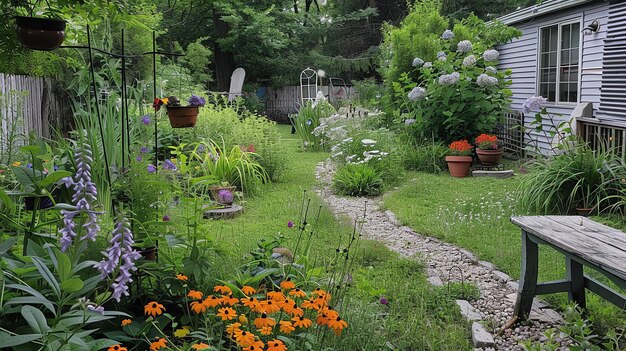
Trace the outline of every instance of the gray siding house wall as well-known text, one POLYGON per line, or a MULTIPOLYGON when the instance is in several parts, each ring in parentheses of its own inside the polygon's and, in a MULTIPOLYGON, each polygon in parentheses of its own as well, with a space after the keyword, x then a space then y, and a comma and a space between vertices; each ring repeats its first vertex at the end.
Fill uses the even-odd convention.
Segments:
MULTIPOLYGON (((564 23, 580 23, 578 68, 577 98, 575 102, 551 102, 546 106, 549 112, 561 114, 560 120, 570 120, 573 111, 580 103, 591 103, 593 107, 593 117, 602 120, 622 120, 626 122, 626 113, 622 115, 614 111, 608 112, 601 108, 601 96, 603 84, 603 64, 605 60, 605 40, 612 27, 626 27, 626 14, 617 19, 615 8, 623 5, 617 5, 613 2, 598 0, 553 0, 501 17, 499 20, 508 25, 521 29, 522 36, 497 48, 500 52, 499 69, 512 68, 512 109, 520 111, 525 100, 529 97, 541 95, 539 86, 540 74, 540 32, 542 28, 564 23), (595 20, 601 24, 597 32, 586 32, 582 29, 586 27, 595 20)), ((534 112, 524 117, 527 125, 534 119, 534 112)), ((623 76, 623 85, 626 89, 626 76, 623 76)), ((626 111, 626 97, 623 106, 626 111)), ((626 67, 626 54, 623 62, 626 67)))

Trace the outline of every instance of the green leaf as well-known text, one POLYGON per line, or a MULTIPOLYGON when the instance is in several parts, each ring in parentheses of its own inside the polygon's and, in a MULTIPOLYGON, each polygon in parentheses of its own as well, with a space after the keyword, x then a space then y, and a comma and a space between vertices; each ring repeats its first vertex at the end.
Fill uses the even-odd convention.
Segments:
POLYGON ((62 283, 69 279, 72 275, 72 268, 71 261, 68 255, 64 253, 59 252, 57 255, 57 270, 61 283, 62 283))
POLYGON ((39 333, 43 333, 48 332, 51 328, 48 326, 47 321, 44 315, 41 311, 34 307, 29 305, 24 305, 21 310, 21 313, 24 318, 33 331, 39 333))
POLYGON ((28 334, 12 336, 6 333, 0 333, 0 344, 5 348, 16 346, 20 345, 25 344, 43 337, 43 334, 28 334))
POLYGON ((41 275, 43 279, 47 281, 49 285, 57 296, 60 297, 61 295, 61 290, 58 282, 52 273, 48 268, 40 257, 34 256, 32 258, 33 263, 37 268, 41 275))
POLYGON ((20 284, 7 284, 6 287, 8 289, 14 289, 23 291, 28 293, 32 295, 32 297, 16 297, 6 302, 6 305, 13 304, 19 304, 17 305, 26 304, 41 304, 43 305, 54 314, 56 315, 54 304, 37 291, 29 286, 20 284))
POLYGON ((57 181, 70 176, 73 174, 71 172, 63 170, 59 170, 48 174, 44 179, 39 182, 39 186, 41 187, 45 187, 54 183, 57 181))
POLYGON ((61 283, 61 289, 66 292, 71 293, 73 293, 79 291, 83 288, 84 284, 84 283, 80 278, 76 277, 73 277, 66 280, 61 283))
POLYGON ((0 257, 8 252, 9 252, 12 247, 17 241, 17 237, 12 237, 0 243, 0 257))

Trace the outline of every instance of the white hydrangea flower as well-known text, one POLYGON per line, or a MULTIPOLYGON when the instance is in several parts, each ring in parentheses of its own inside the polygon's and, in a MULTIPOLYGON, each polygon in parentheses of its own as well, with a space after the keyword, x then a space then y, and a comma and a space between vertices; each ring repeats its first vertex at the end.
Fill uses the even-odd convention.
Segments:
POLYGON ((447 86, 454 85, 458 83, 460 79, 460 74, 457 72, 453 72, 453 73, 445 75, 440 76, 438 82, 439 80, 439 84, 443 86, 447 86))
POLYGON ((476 58, 474 55, 470 55, 466 57, 465 57, 463 61, 463 66, 469 67, 473 67, 476 63, 476 58))
POLYGON ((423 65, 424 64, 424 60, 420 58, 414 58, 412 64, 413 67, 419 67, 423 65))
POLYGON ((424 88, 420 87, 414 87, 408 94, 408 98, 413 101, 420 100, 426 97, 426 91, 424 88))
POLYGON ((492 66, 489 66, 485 68, 485 71, 489 74, 493 75, 497 74, 497 70, 496 68, 492 66))
POLYGON ((492 50, 488 50, 483 53, 483 59, 488 62, 492 62, 498 60, 499 56, 499 52, 497 50, 491 49, 492 50))
POLYGON ((457 52, 462 53, 466 53, 471 51, 473 47, 471 42, 468 40, 462 40, 464 41, 460 41, 457 45, 457 52))
POLYGON ((494 86, 498 84, 498 79, 494 77, 492 77, 486 74, 481 74, 477 79, 477 84, 481 87, 485 87, 494 86))
POLYGON ((449 40, 454 38, 455 37, 454 33, 451 30, 447 29, 449 30, 445 30, 441 36, 442 39, 449 40))

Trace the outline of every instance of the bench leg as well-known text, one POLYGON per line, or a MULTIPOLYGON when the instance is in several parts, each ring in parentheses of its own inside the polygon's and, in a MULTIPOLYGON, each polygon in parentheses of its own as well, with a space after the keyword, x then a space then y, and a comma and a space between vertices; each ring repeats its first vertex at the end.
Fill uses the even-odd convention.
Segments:
POLYGON ((522 230, 522 263, 519 287, 514 314, 519 319, 526 319, 530 313, 537 286, 538 264, 538 245, 530 239, 529 234, 522 230))
POLYGON ((570 287, 568 293, 569 300, 577 303, 579 307, 586 308, 585 289, 585 280, 583 272, 583 265, 580 263, 571 259, 571 258, 566 256, 565 260, 566 266, 566 279, 570 281, 570 287))

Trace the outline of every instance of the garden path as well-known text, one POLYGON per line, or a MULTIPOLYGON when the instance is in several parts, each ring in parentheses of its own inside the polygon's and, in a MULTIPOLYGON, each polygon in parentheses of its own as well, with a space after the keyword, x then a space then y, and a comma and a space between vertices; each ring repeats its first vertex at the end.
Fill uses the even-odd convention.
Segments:
MULTIPOLYGON (((480 291, 480 297, 469 306, 464 308, 466 317, 470 320, 480 320, 485 329, 493 335, 496 350, 524 350, 519 344, 525 340, 546 341, 544 333, 547 329, 558 327, 562 322, 561 316, 540 300, 535 301, 529 322, 525 325, 515 326, 498 334, 499 329, 512 317, 517 288, 517 282, 488 262, 480 261, 470 252, 445 242, 415 233, 411 228, 402 225, 395 217, 391 211, 384 211, 380 209, 382 202, 380 198, 343 197, 335 195, 331 189, 332 180, 335 168, 331 160, 318 163, 316 174, 320 185, 317 192, 337 217, 346 216, 352 220, 363 220, 363 208, 367 206, 362 233, 366 238, 381 241, 391 249, 405 256, 418 258, 424 260, 430 283, 436 285, 443 285, 449 282, 460 282, 462 279, 477 286, 480 291)), ((484 346, 473 340, 477 347, 484 346)), ((478 327, 475 323, 472 329, 478 327)))

